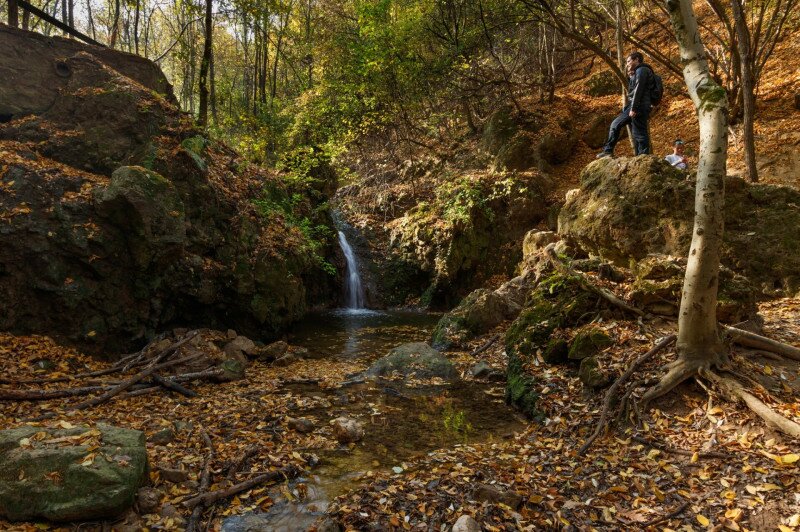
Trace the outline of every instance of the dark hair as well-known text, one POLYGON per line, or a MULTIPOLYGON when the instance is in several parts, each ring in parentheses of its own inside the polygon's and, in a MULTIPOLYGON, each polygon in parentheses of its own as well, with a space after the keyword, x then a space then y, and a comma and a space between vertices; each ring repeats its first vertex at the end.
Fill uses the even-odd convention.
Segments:
POLYGON ((629 58, 633 60, 637 60, 641 64, 644 60, 644 58, 642 53, 637 51, 634 51, 628 55, 628 59, 629 58))

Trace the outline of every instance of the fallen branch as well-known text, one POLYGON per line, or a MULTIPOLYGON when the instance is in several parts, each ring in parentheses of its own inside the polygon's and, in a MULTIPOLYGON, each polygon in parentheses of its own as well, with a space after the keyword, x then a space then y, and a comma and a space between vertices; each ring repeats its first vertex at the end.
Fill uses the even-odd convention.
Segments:
POLYGON ((675 448, 663 443, 651 440, 635 435, 631 435, 630 438, 635 441, 670 454, 675 454, 685 456, 693 456, 697 454, 699 458, 709 458, 726 459, 730 458, 730 455, 718 452, 696 452, 675 448))
POLYGON ((612 385, 608 390, 605 397, 600 419, 594 432, 581 447, 578 451, 578 455, 584 455, 588 449, 605 428, 608 415, 612 404, 618 397, 620 388, 631 376, 639 367, 676 339, 676 335, 672 334, 663 338, 652 348, 633 362, 630 366, 612 385))
POLYGON ((475 356, 482 353, 488 349, 500 338, 500 334, 496 334, 491 337, 488 341, 478 348, 475 349, 471 354, 471 356, 475 356))
MULTIPOLYGON (((215 455, 213 444, 207 432, 201 428, 201 435, 208 448, 208 454, 206 458, 201 476, 199 488, 199 492, 202 496, 206 493, 210 485, 211 471, 211 463, 215 455)), ((186 526, 186 532, 195 532, 198 526, 200 518, 202 514, 205 502, 194 507, 186 526)))
POLYGON ((744 346, 774 353, 793 360, 800 361, 800 348, 780 342, 771 339, 745 330, 723 325, 725 331, 731 338, 734 342, 744 346))
POLYGON ((248 490, 265 483, 293 478, 299 475, 301 471, 297 466, 291 464, 278 470, 263 474, 257 476, 225 489, 209 492, 192 497, 184 501, 182 505, 187 508, 194 508, 200 505, 208 505, 242 492, 248 490))
POLYGON ((38 389, 34 390, 0 390, 0 401, 41 401, 69 397, 73 397, 108 389, 108 386, 89 386, 69 389, 47 390, 38 389))
POLYGON ((760 417, 770 426, 792 437, 800 439, 800 424, 797 423, 781 415, 746 390, 739 382, 732 378, 709 371, 705 371, 701 374, 719 386, 719 388, 734 401, 738 399, 743 401, 754 413, 760 417))
POLYGON ((156 383, 169 390, 174 391, 180 394, 190 398, 198 396, 196 392, 185 387, 173 380, 168 378, 164 378, 160 376, 155 372, 152 376, 152 380, 156 383))
POLYGON ((664 516, 648 522, 641 524, 642 528, 646 528, 652 526, 668 521, 675 518, 686 510, 690 504, 690 501, 685 501, 675 510, 664 516))
POLYGON ((231 464, 227 471, 226 478, 231 481, 234 480, 235 476, 244 466, 248 460, 258 453, 259 447, 254 445, 247 448, 241 457, 231 464))

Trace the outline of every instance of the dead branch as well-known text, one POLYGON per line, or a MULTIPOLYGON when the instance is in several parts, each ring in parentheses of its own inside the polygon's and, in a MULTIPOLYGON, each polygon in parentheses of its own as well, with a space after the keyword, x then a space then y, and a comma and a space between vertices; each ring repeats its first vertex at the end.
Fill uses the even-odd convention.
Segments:
POLYGON ((185 387, 173 380, 168 378, 164 378, 160 376, 155 372, 152 376, 152 380, 156 383, 165 388, 176 392, 190 398, 198 396, 196 392, 185 387))
POLYGON ((471 354, 471 356, 475 356, 482 353, 488 349, 500 338, 500 334, 496 334, 481 346, 475 349, 471 354))
MULTIPOLYGON (((200 428, 201 435, 208 449, 208 454, 205 460, 199 487, 199 494, 205 495, 210 485, 211 473, 211 463, 215 455, 213 444, 207 432, 202 428, 200 428)), ((201 503, 194 507, 189 519, 185 530, 188 532, 195 532, 198 526, 205 504, 201 503)))
POLYGON ((676 517, 685 511, 690 505, 690 501, 685 501, 675 510, 666 515, 651 521, 642 524, 641 526, 645 528, 659 524, 670 520, 676 517))
POLYGON ((291 464, 278 470, 263 474, 257 476, 225 489, 199 494, 184 501, 182 505, 188 508, 194 508, 200 505, 208 505, 236 494, 253 488, 261 484, 294 478, 300 474, 301 470, 293 464, 291 464))
POLYGON ((108 386, 87 386, 77 388, 53 390, 44 390, 40 389, 32 390, 0 390, 0 401, 41 401, 62 398, 80 396, 99 391, 108 389, 108 386))
POLYGON ((723 326, 725 331, 731 338, 734 342, 744 346, 774 353, 793 360, 800 361, 800 348, 787 344, 744 330, 729 326, 723 326))
POLYGON ((231 464, 227 471, 226 478, 229 480, 234 480, 235 476, 244 466, 248 460, 258 453, 259 447, 254 445, 247 448, 241 457, 231 464))
POLYGON ((676 339, 676 335, 672 334, 663 338, 652 348, 632 363, 629 367, 612 385, 608 390, 605 397, 601 416, 594 432, 581 447, 578 451, 578 455, 584 455, 587 450, 606 427, 606 421, 613 402, 618 398, 620 388, 631 376, 639 367, 676 339))
POLYGON ((670 454, 675 454, 685 456, 693 456, 697 454, 699 458, 709 458, 726 459, 730 458, 730 455, 718 452, 696 452, 675 448, 661 442, 651 440, 635 435, 631 435, 630 438, 635 441, 670 454))
POLYGON ((741 400, 756 414, 760 417, 770 426, 792 437, 800 439, 800 424, 797 423, 781 415, 750 393, 735 379, 709 371, 705 371, 701 374, 713 382, 732 400, 741 400))

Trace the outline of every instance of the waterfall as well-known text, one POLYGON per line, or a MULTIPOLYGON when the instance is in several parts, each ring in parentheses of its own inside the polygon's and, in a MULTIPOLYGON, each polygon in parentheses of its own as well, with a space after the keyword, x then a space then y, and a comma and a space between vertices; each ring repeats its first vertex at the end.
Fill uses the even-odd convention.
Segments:
POLYGON ((347 302, 347 308, 354 309, 361 309, 365 308, 365 295, 358 269, 358 264, 356 256, 343 231, 338 231, 338 235, 339 243, 346 260, 345 291, 347 302))

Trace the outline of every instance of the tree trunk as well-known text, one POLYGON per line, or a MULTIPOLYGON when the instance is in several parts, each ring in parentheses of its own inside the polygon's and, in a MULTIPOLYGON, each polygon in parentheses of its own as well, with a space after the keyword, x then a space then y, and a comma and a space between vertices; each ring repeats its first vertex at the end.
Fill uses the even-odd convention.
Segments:
POLYGON ((9 0, 7 8, 8 10, 8 24, 13 27, 18 27, 19 23, 18 18, 18 5, 16 0, 9 0))
POLYGON ((109 47, 114 49, 118 37, 118 33, 120 12, 120 0, 115 0, 114 6, 114 16, 111 31, 109 47))
POLYGON ((212 0, 206 0, 205 11, 205 37, 203 53, 199 76, 199 123, 202 127, 206 127, 208 122, 208 74, 212 51, 213 26, 212 13, 212 0))
POLYGON ((216 89, 216 82, 214 58, 213 47, 210 59, 209 69, 210 83, 210 101, 211 113, 214 124, 218 124, 217 100, 216 89))
POLYGON ((676 346, 679 357, 665 377, 641 399, 646 403, 666 393, 687 378, 713 366, 719 367, 727 363, 727 355, 718 333, 716 315, 720 251, 724 227, 723 211, 727 153, 727 117, 728 105, 726 92, 710 75, 691 0, 666 0, 672 26, 678 41, 685 82, 697 112, 700 131, 700 146, 696 185, 694 226, 679 312, 678 335, 676 346))
POLYGON ((755 82, 750 32, 747 25, 740 0, 731 0, 737 43, 740 59, 741 93, 742 98, 744 159, 748 177, 751 182, 758 182, 758 175, 756 160, 754 130, 755 108, 755 82))
POLYGON ((139 56, 139 24, 141 3, 140 0, 136 0, 135 6, 134 19, 133 37, 134 43, 134 53, 139 56))

